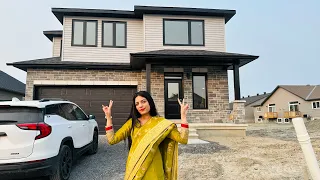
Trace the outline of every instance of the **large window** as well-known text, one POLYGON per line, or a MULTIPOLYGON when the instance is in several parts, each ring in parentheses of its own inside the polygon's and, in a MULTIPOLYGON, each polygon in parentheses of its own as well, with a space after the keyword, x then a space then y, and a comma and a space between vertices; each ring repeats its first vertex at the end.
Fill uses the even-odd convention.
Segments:
POLYGON ((204 44, 204 21, 202 20, 186 20, 168 19, 164 19, 163 22, 163 30, 164 28, 163 37, 163 44, 166 45, 172 45, 191 46, 203 46, 204 44))
POLYGON ((88 21, 82 20, 73 20, 72 31, 72 45, 75 46, 97 46, 97 21, 92 20, 88 21))
POLYGON ((207 79, 206 74, 193 74, 193 109, 207 109, 208 107, 207 91, 206 80, 207 79))
POLYGON ((104 21, 102 24, 102 33, 103 31, 102 38, 102 46, 105 47, 126 47, 126 22, 114 22, 104 21))

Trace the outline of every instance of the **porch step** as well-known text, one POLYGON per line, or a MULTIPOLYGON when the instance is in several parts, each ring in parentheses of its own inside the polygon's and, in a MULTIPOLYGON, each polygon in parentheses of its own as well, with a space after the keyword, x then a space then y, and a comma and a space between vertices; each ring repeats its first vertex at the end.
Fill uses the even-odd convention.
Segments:
POLYGON ((189 128, 189 139, 199 139, 199 135, 197 134, 197 130, 193 128, 189 128))

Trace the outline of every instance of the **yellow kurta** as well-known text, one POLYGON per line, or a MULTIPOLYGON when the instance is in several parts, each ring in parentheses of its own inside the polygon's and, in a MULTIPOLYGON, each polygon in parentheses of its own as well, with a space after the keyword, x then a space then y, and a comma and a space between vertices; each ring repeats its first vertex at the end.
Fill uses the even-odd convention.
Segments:
POLYGON ((125 179, 153 180, 176 179, 176 176, 170 176, 171 171, 177 166, 174 156, 177 158, 177 143, 187 144, 188 140, 188 134, 189 132, 187 128, 181 128, 181 132, 178 131, 176 125, 161 117, 153 117, 142 126, 138 122, 132 132, 131 129, 132 123, 131 119, 126 122, 115 134, 113 130, 106 131, 107 142, 112 145, 126 139, 130 134, 132 141, 132 145, 129 152, 126 167, 126 175, 125 179), (142 147, 146 148, 141 149, 142 147))

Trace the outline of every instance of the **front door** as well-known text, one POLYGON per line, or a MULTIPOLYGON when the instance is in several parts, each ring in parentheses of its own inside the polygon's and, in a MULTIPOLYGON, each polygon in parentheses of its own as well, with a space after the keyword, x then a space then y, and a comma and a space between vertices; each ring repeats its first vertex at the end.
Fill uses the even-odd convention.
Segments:
POLYGON ((178 98, 181 99, 183 99, 182 88, 182 77, 180 76, 170 76, 165 78, 165 118, 170 119, 180 119, 180 106, 178 102, 178 98))

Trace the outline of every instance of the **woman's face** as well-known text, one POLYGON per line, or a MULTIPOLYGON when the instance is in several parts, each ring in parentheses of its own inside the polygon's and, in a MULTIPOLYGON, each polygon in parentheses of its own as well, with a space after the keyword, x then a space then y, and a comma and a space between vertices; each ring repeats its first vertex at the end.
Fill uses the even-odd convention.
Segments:
POLYGON ((149 113, 150 111, 150 107, 149 103, 146 98, 145 98, 141 96, 137 96, 135 99, 135 104, 136 108, 141 115, 144 115, 149 113))

